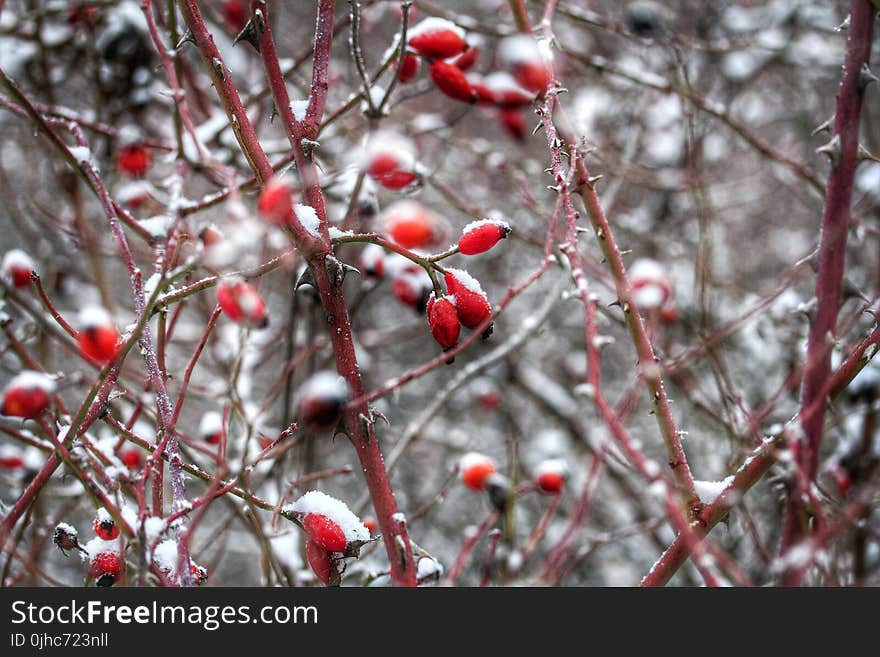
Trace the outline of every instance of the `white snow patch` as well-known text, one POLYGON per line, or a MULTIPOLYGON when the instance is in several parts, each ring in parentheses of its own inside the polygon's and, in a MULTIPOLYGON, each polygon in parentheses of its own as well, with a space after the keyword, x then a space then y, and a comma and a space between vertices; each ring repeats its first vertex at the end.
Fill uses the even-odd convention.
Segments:
POLYGON ((408 43, 414 38, 426 34, 447 31, 451 31, 463 39, 465 38, 465 31, 454 23, 446 19, 432 16, 424 19, 414 26, 408 29, 407 38, 408 43))
POLYGON ((24 370, 11 379, 5 390, 9 390, 15 388, 21 388, 26 390, 35 389, 41 390, 47 394, 53 394, 56 388, 55 382, 50 376, 44 373, 32 370, 24 370))
POLYGON ((290 107, 295 119, 299 122, 305 121, 308 107, 311 99, 308 98, 304 100, 294 100, 290 102, 290 107))
POLYGON ((314 237, 320 237, 320 221, 316 212, 313 207, 297 203, 294 207, 296 215, 305 230, 314 237))
POLYGON ((734 477, 730 475, 719 481, 708 481, 694 480, 694 487, 701 501, 705 504, 712 504, 725 489, 732 484, 734 477))
POLYGON ((447 268, 447 271, 453 274, 454 278, 465 288, 484 297, 487 297, 478 280, 471 276, 466 270, 451 268, 447 268))
POLYGON ((299 513, 306 515, 313 513, 325 516, 337 524, 342 530, 348 542, 357 541, 370 541, 370 532, 344 502, 319 491, 309 491, 293 503, 285 506, 283 511, 299 513))

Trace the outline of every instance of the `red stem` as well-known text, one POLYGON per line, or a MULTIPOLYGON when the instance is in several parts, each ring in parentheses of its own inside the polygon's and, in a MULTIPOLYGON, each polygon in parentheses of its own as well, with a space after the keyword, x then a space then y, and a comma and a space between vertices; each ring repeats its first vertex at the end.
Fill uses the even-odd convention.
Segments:
MULTIPOLYGON (((805 537, 809 529, 803 501, 804 488, 816 478, 827 404, 824 391, 831 365, 829 344, 834 338, 845 259, 846 242, 854 175, 857 164, 860 116, 865 87, 863 69, 869 62, 876 9, 870 0, 853 0, 851 4, 849 33, 843 75, 837 97, 832 146, 832 164, 826 192, 819 250, 819 263, 815 292, 818 303, 817 313, 809 334, 800 403, 801 410, 815 407, 815 411, 802 420, 803 435, 796 438, 791 447, 797 465, 807 481, 795 481, 786 508, 780 551, 781 556, 805 537)), ((800 572, 789 571, 784 580, 789 585, 800 584, 800 572)))

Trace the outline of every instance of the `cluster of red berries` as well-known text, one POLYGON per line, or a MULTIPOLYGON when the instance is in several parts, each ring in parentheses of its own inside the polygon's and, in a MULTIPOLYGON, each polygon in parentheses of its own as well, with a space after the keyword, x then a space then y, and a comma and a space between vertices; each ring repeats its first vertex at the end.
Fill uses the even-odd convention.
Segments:
POLYGON ((373 528, 369 528, 356 517, 343 502, 318 491, 310 491, 284 510, 296 513, 300 524, 307 537, 306 548, 306 555, 308 563, 319 580, 326 585, 338 583, 340 575, 339 566, 345 556, 356 556, 361 546, 369 541, 373 528))
MULTIPOLYGON (((464 455, 459 462, 459 475, 463 484, 472 491, 488 493, 491 503, 502 512, 510 500, 511 486, 508 478, 498 473, 494 461, 486 455, 476 452, 471 452, 464 455)), ((560 459, 550 459, 539 464, 534 473, 534 483, 538 490, 549 495, 557 495, 561 493, 569 475, 566 462, 560 459)))
POLYGON ((553 77, 553 72, 549 57, 541 48, 538 41, 526 34, 504 38, 499 45, 497 57, 502 68, 486 76, 469 72, 476 63, 480 53, 478 48, 468 44, 463 29, 447 20, 430 16, 410 30, 407 39, 408 50, 402 61, 398 79, 404 83, 412 80, 418 75, 421 65, 420 57, 430 62, 429 74, 436 87, 448 97, 465 103, 477 103, 497 108, 499 120, 504 129, 516 139, 524 139, 526 132, 525 121, 521 113, 522 109, 544 94, 553 77))
POLYGON ((89 557, 89 575, 95 579, 96 586, 103 587, 113 586, 121 578, 124 567, 124 563, 118 539, 120 530, 116 522, 106 509, 100 507, 93 522, 93 529, 97 538, 89 542, 86 546, 86 552, 89 557))

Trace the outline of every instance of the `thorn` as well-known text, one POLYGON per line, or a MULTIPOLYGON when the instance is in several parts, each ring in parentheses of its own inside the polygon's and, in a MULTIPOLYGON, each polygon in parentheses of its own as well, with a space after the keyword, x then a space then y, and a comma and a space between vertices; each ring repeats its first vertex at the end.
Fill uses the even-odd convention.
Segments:
POLYGON ((875 82, 880 82, 880 78, 879 78, 872 72, 867 63, 866 63, 861 66, 859 77, 859 82, 862 89, 866 88, 870 83, 875 82))
POLYGON ((221 81, 225 81, 225 73, 223 64, 221 60, 216 57, 212 59, 212 65, 216 73, 221 81))
POLYGON ((320 147, 320 143, 317 141, 303 137, 300 142, 304 153, 308 158, 314 150, 320 147))
POLYGON ((596 184, 603 178, 602 174, 597 174, 597 175, 589 177, 586 182, 592 188, 590 189, 595 189, 596 184))
POLYGON ((880 162, 880 159, 869 151, 862 144, 858 144, 857 159, 859 161, 864 161, 866 160, 876 162, 880 162))
POLYGON ((181 38, 176 45, 174 49, 179 49, 186 43, 190 43, 195 45, 195 41, 194 36, 191 30, 188 27, 187 29, 181 38))
POLYGON ((263 32, 263 25, 262 12, 258 9, 256 13, 249 21, 233 41, 233 47, 240 41, 244 41, 248 43, 259 53, 260 49, 258 38, 258 31, 263 32), (256 26, 259 21, 259 27, 256 26))
POLYGON ((533 135, 537 134, 544 126, 543 127, 543 122, 539 122, 534 129, 533 128, 532 135, 533 135))
POLYGON ((830 133, 832 131, 833 117, 831 117, 819 125, 811 132, 811 136, 815 136, 821 133, 826 131, 830 133))
POLYGON ((835 166, 839 163, 841 145, 840 141, 840 137, 837 133, 828 143, 816 149, 816 153, 824 153, 829 157, 833 165, 835 166))

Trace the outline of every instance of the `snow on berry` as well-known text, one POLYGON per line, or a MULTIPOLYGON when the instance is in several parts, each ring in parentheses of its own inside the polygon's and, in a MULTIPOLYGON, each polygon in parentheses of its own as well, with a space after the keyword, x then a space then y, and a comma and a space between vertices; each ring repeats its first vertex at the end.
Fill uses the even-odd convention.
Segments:
POLYGON ((77 341, 81 352, 98 363, 105 364, 114 358, 118 352, 119 333, 113 320, 107 311, 100 307, 92 306, 84 308, 80 313, 79 318, 80 329, 77 335, 77 341))
POLYGON ((146 174, 152 163, 152 157, 149 151, 143 144, 137 143, 131 143, 121 148, 117 154, 116 163, 118 171, 122 174, 135 178, 141 178, 146 174))
POLYGON ((289 225, 294 217, 294 191, 287 182, 277 176, 273 176, 262 189, 257 204, 258 211, 264 220, 275 225, 289 225))
POLYGON ((221 413, 214 411, 207 411, 202 415, 198 430, 198 436, 203 440, 209 444, 218 444, 221 439, 223 421, 221 413))
POLYGON ((106 508, 102 507, 97 510, 96 516, 93 522, 93 528, 96 535, 106 541, 110 541, 118 537, 120 532, 119 527, 111 515, 106 508))
POLYGON ((462 482, 469 488, 475 491, 481 491, 485 490, 486 480, 489 476, 496 472, 494 462, 486 455, 476 452, 469 452, 462 457, 459 462, 459 471, 462 482))
POLYGON ((78 537, 78 532, 74 526, 64 522, 59 522, 56 526, 53 532, 53 543, 66 555, 66 551, 79 548, 78 537))
POLYGON ((81 557, 88 560, 89 566, 88 574, 95 579, 96 586, 111 586, 120 579, 123 566, 120 541, 118 538, 108 541, 96 536, 83 546, 81 557))
POLYGON ((540 490, 546 493, 555 494, 561 492, 565 482, 569 475, 569 469, 566 461, 562 459, 547 459, 539 464, 535 470, 535 480, 540 490))
POLYGON ((481 84, 487 90, 494 104, 507 109, 523 107, 529 105, 536 97, 536 93, 523 87, 513 75, 506 71, 497 71, 482 78, 481 84))
POLYGON ((484 320, 491 316, 491 308, 486 295, 478 281, 464 270, 449 268, 444 276, 448 292, 456 298, 455 306, 462 325, 469 329, 473 329, 480 325, 484 320))
POLYGON ((5 444, 0 446, 0 468, 11 470, 16 470, 24 466, 24 456, 21 449, 14 445, 5 444))
POLYGON ((296 412, 297 418, 302 424, 314 426, 320 428, 331 428, 339 418, 345 404, 350 400, 351 394, 350 389, 346 381, 335 372, 324 370, 315 373, 301 385, 297 392, 296 412))
POLYGON ((408 139, 391 131, 380 131, 371 135, 366 142, 360 157, 359 165, 362 170, 380 185, 389 189, 396 190, 402 189, 410 185, 417 179, 415 145, 408 139))
POLYGON ((510 225, 503 221, 495 219, 482 219, 468 224, 464 227, 458 245, 460 253, 467 255, 476 255, 490 250, 498 241, 507 237, 511 231, 510 225))
POLYGON ((229 277, 221 281, 217 287, 217 301, 223 311, 235 322, 249 327, 264 328, 268 325, 268 318, 266 314, 265 303, 254 287, 237 277, 229 277))
POLYGON ((376 244, 368 244, 363 250, 359 259, 359 269, 368 276, 377 278, 381 278, 385 272, 385 250, 380 246, 376 244))
POLYGON ((407 42, 410 47, 421 55, 430 59, 442 59, 452 57, 465 51, 467 47, 464 30, 448 20, 436 17, 428 17, 423 20, 408 30, 407 42))
POLYGON ((632 300, 639 309, 649 309, 658 308, 666 303, 671 297, 672 290, 670 281, 662 264, 655 260, 647 258, 640 258, 634 262, 629 271, 632 293, 632 300))
POLYGON ((429 298, 427 304, 427 313, 430 330, 435 339, 444 350, 450 349, 457 344, 460 332, 460 322, 455 308, 454 299, 448 296, 437 299, 433 294, 429 298))
POLYGON ((50 403, 50 396, 55 392, 55 383, 53 379, 44 373, 31 370, 24 370, 11 379, 3 391, 0 409, 0 414, 8 416, 33 419, 48 408, 50 403))
POLYGON ((537 94, 542 95, 552 79, 552 53, 543 41, 539 41, 528 35, 514 35, 500 40, 498 47, 498 58, 502 65, 509 69, 521 86, 537 94))
POLYGON ((345 503, 338 499, 319 491, 309 491, 291 504, 286 505, 283 509, 285 513, 296 513, 303 517, 304 528, 313 540, 319 540, 319 536, 310 533, 305 521, 310 515, 317 516, 323 516, 326 520, 316 519, 310 522, 309 526, 315 528, 321 537, 331 539, 326 542, 331 546, 323 545, 325 549, 336 552, 343 552, 348 544, 370 541, 370 532, 345 503), (340 530, 345 543, 342 544, 334 528, 326 529, 330 526, 327 521, 340 530))
MULTIPOLYGON (((404 56, 398 80, 402 83, 406 83, 412 80, 418 75, 421 65, 421 60, 415 55, 411 53, 408 53, 404 56)), ((397 60, 395 60, 394 65, 395 69, 397 66, 397 60)))
POLYGON ((10 280, 15 288, 20 289, 28 287, 31 282, 31 272, 35 270, 35 266, 33 261, 28 254, 19 249, 12 249, 4 255, 0 269, 4 278, 10 280))
POLYGON ((436 61, 429 67, 429 74, 434 83, 440 91, 450 98, 464 102, 473 103, 478 101, 479 97, 463 72, 455 66, 442 61, 436 61))
POLYGON ((423 556, 418 560, 417 567, 417 578, 420 583, 426 581, 437 579, 443 574, 444 570, 442 565, 432 557, 428 556, 423 556))
POLYGON ((437 239, 437 221, 427 208, 419 202, 411 200, 401 200, 394 203, 385 210, 380 219, 383 231, 388 237, 401 246, 408 249, 425 248, 437 239))

